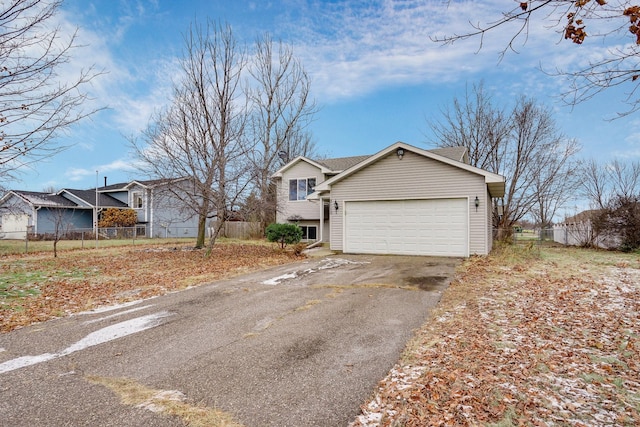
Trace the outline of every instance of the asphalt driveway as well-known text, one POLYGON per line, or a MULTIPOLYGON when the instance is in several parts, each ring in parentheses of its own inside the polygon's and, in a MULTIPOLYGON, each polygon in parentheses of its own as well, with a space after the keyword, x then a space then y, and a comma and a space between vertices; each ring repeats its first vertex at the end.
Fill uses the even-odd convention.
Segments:
POLYGON ((459 260, 448 258, 342 255, 311 259, 104 311, 87 313, 27 327, 0 337, 0 413, 3 426, 180 426, 184 420, 154 412, 151 408, 122 404, 120 397, 104 386, 90 382, 87 378, 125 378, 152 389, 179 392, 185 401, 225 411, 245 426, 346 426, 359 412, 359 406, 372 394, 374 387, 398 359, 413 330, 423 324, 431 308, 437 303, 459 260))

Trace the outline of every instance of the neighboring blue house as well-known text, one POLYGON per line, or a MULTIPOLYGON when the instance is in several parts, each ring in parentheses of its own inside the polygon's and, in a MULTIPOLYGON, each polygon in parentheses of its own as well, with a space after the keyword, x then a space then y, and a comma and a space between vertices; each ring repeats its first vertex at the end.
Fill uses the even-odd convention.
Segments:
POLYGON ((138 228, 144 227, 146 237, 195 237, 197 230, 197 217, 174 194, 176 190, 185 191, 192 189, 191 180, 184 178, 170 181, 162 180, 134 181, 85 190, 65 189, 52 193, 11 190, 0 199, 0 237, 7 239, 24 239, 27 232, 37 234, 54 233, 56 224, 62 225, 64 231, 83 230, 93 230, 96 212, 99 216, 102 211, 109 208, 126 209, 135 209, 138 219, 138 228), (168 191, 170 182, 172 191, 168 191))

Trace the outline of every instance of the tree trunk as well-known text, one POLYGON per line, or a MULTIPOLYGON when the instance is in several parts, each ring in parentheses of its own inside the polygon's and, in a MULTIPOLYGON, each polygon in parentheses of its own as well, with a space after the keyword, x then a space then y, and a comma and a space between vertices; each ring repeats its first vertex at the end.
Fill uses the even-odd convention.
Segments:
POLYGON ((195 247, 198 249, 204 248, 205 244, 205 240, 206 222, 207 217, 206 214, 200 214, 198 219, 198 223, 197 238, 195 247))

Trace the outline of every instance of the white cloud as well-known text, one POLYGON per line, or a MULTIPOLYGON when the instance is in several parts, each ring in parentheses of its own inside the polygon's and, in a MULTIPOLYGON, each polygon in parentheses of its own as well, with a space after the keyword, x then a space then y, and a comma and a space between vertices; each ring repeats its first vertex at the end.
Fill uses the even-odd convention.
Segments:
MULTIPOLYGON (((550 27, 549 23, 556 19, 560 22, 565 18, 562 10, 556 10, 554 15, 540 14, 517 39, 511 40, 522 25, 518 22, 507 24, 480 37, 476 37, 446 45, 433 42, 432 38, 473 32, 472 23, 489 23, 500 17, 507 7, 517 7, 516 3, 506 4, 501 0, 477 2, 467 1, 436 2, 380 0, 372 2, 316 2, 294 1, 291 7, 301 11, 295 16, 288 16, 289 22, 281 31, 284 37, 294 35, 295 51, 312 77, 314 91, 320 99, 329 101, 360 96, 384 87, 400 85, 430 83, 435 84, 476 78, 484 73, 497 71, 512 73, 513 81, 520 80, 522 75, 539 67, 549 71, 560 69, 567 70, 586 63, 596 55, 604 55, 605 46, 578 46, 562 39, 559 28, 550 27), (508 49, 510 44, 519 54, 508 49), (505 55, 500 61, 501 55, 506 49, 505 55)), ((536 85, 547 85, 553 80, 542 74, 536 85)))
POLYGON ((313 78, 314 87, 319 96, 330 100, 362 95, 381 87, 405 84, 434 83, 462 80, 467 76, 496 67, 499 53, 507 43, 502 37, 492 35, 485 38, 481 54, 477 54, 480 40, 460 41, 448 46, 443 46, 431 40, 432 36, 468 32, 471 28, 467 20, 471 10, 475 19, 489 21, 500 12, 492 3, 474 4, 472 9, 468 4, 437 2, 409 1, 401 2, 387 0, 373 3, 368 7, 352 7, 347 3, 332 4, 322 3, 313 3, 302 13, 301 22, 297 20, 293 24, 301 35, 295 43, 295 51, 313 78))
POLYGON ((94 168, 81 168, 71 167, 66 170, 64 174, 66 179, 73 182, 77 182, 86 181, 87 179, 95 176, 97 171, 101 174, 112 172, 119 172, 124 173, 138 171, 138 166, 135 160, 122 159, 118 159, 109 163, 95 166, 94 168))
POLYGON ((95 170, 93 171, 86 169, 71 167, 66 170, 64 175, 69 181, 76 182, 81 181, 85 179, 90 176, 95 174, 95 170))

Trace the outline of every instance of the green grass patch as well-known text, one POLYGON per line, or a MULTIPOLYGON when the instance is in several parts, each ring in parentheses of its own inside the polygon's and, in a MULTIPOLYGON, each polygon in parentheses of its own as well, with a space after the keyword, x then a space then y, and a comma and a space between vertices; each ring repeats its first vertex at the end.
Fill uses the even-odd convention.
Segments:
POLYGON ((96 276, 99 272, 94 269, 80 269, 62 270, 56 269, 56 265, 50 262, 43 262, 38 264, 40 270, 33 270, 33 264, 29 264, 21 263, 14 265, 5 266, 4 271, 0 273, 0 309, 5 309, 10 307, 14 310, 21 310, 21 306, 14 303, 18 300, 41 294, 41 286, 49 281, 56 280, 72 281, 85 279, 89 277, 96 276))
POLYGON ((11 272, 0 275, 0 307, 5 308, 10 301, 35 295, 40 294, 39 284, 48 278, 48 277, 45 273, 41 272, 19 271, 21 272, 11 272))

